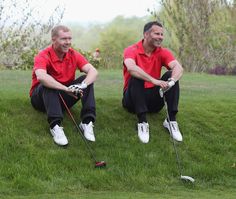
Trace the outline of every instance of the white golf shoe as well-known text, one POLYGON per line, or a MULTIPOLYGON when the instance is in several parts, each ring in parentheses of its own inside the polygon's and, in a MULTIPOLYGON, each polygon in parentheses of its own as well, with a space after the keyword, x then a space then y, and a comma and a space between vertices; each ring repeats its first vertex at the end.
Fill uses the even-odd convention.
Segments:
POLYGON ((68 141, 64 133, 63 129, 64 128, 57 125, 56 124, 52 130, 50 127, 50 132, 52 136, 55 143, 61 146, 64 146, 68 144, 68 141))
POLYGON ((149 141, 149 124, 145 122, 141 122, 143 123, 139 123, 137 124, 138 132, 138 136, 141 142, 144 143, 148 143, 149 141))
POLYGON ((166 118, 163 123, 163 126, 168 129, 169 132, 171 136, 173 136, 173 138, 177 141, 181 142, 183 139, 183 138, 179 129, 178 124, 176 121, 170 121, 171 129, 172 129, 172 133, 173 135, 171 135, 170 127, 168 122, 166 118))
POLYGON ((80 128, 83 132, 86 139, 90 141, 95 142, 95 138, 93 128, 94 126, 92 121, 88 124, 86 124, 81 122, 79 126, 80 128))

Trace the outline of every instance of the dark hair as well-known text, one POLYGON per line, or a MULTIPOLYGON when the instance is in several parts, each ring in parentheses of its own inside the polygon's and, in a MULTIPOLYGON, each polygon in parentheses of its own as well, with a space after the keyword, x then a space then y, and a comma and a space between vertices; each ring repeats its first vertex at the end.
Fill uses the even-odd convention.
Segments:
POLYGON ((163 27, 161 23, 156 21, 152 21, 147 23, 146 23, 144 27, 143 32, 144 33, 148 31, 152 28, 153 25, 156 25, 160 27, 163 27))
POLYGON ((70 30, 69 28, 63 25, 57 25, 59 26, 55 26, 51 31, 51 36, 52 38, 56 36, 58 36, 58 32, 62 30, 62 31, 67 32, 71 31, 70 30))

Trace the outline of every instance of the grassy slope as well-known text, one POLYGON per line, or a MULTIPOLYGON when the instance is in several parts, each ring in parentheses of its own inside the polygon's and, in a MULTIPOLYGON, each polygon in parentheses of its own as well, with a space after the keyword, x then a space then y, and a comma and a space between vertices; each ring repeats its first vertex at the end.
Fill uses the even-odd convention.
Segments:
MULTIPOLYGON (((154 198, 158 197, 165 198, 177 197, 206 198, 233 198, 236 193, 236 174, 235 170, 236 154, 235 122, 236 118, 236 92, 235 77, 220 77, 201 74, 185 74, 181 81, 181 94, 178 119, 185 141, 177 146, 183 164, 183 175, 193 176, 196 180, 195 185, 185 184, 180 181, 171 140, 166 132, 162 127, 162 122, 165 117, 164 109, 160 114, 147 115, 150 124, 151 138, 150 143, 146 145, 139 143, 134 126, 137 117, 128 113, 121 108, 122 79, 121 71, 100 71, 100 76, 96 84, 97 120, 95 128, 97 141, 91 145, 99 160, 106 160, 108 167, 104 170, 94 169, 83 143, 70 120, 66 115, 63 125, 70 144, 66 149, 55 146, 49 134, 45 115, 32 109, 29 102, 28 95, 31 73, 27 71, 0 71, 0 147, 0 195, 19 198, 19 194, 37 198, 49 198, 52 194, 58 198, 102 198, 154 198)), ((80 106, 71 110, 78 119, 80 106)))

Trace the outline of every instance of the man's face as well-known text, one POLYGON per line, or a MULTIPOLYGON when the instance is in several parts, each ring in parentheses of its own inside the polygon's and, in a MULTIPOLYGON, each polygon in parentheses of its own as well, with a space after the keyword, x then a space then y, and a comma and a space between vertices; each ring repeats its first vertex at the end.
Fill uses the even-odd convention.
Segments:
POLYGON ((163 32, 164 32, 163 28, 156 25, 153 25, 151 29, 147 32, 145 34, 145 39, 148 41, 149 45, 153 46, 154 47, 160 47, 162 42, 164 38, 163 32))
POLYGON ((70 30, 69 32, 65 32, 62 30, 61 29, 58 33, 58 35, 52 38, 53 46, 56 51, 60 53, 67 53, 69 49, 71 46, 72 36, 70 30))

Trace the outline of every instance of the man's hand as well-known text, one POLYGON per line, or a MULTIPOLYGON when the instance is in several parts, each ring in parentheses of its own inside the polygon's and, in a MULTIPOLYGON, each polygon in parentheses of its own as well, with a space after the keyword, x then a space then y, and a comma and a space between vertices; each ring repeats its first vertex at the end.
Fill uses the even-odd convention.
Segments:
POLYGON ((175 80, 173 78, 169 78, 167 82, 168 86, 164 88, 162 86, 159 91, 161 97, 163 97, 164 93, 168 91, 169 89, 175 85, 175 80))
POLYGON ((173 78, 169 78, 168 81, 168 85, 170 88, 175 85, 175 80, 173 78))
POLYGON ((87 84, 83 81, 83 82, 79 84, 75 84, 71 85, 68 87, 71 92, 76 95, 80 94, 81 98, 83 95, 83 89, 87 88, 87 84))

